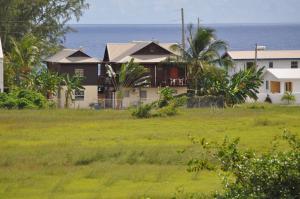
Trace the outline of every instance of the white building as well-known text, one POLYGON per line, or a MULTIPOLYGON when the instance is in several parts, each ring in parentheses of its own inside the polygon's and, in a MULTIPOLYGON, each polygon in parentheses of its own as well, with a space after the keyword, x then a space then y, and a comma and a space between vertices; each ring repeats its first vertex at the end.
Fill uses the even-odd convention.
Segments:
POLYGON ((3 92, 4 88, 4 71, 3 66, 4 58, 2 49, 1 38, 0 39, 0 92, 3 92))
MULTIPOLYGON (((257 68, 265 67, 263 79, 264 79, 264 82, 260 89, 260 93, 258 95, 260 102, 264 102, 267 96, 269 95, 273 103, 282 103, 281 99, 285 92, 292 92, 296 97, 296 102, 300 104, 300 71, 299 67, 300 57, 300 50, 259 50, 257 53, 257 68)), ((234 67, 228 73, 232 75, 240 71, 254 66, 255 60, 255 51, 230 51, 226 54, 234 60, 234 67)))

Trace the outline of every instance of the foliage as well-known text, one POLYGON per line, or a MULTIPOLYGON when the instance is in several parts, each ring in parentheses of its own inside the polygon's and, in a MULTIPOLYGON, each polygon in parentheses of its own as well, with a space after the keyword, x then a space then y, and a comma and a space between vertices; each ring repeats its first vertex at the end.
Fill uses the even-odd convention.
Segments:
POLYGON ((25 77, 25 80, 22 86, 22 87, 31 89, 36 91, 40 93, 46 97, 48 99, 52 98, 53 95, 57 95, 58 92, 63 81, 64 77, 60 75, 56 72, 52 72, 46 69, 47 68, 43 68, 40 70, 35 70, 25 77))
POLYGON ((150 118, 151 116, 152 104, 146 104, 144 105, 140 105, 137 109, 132 112, 132 116, 138 118, 150 118))
POLYGON ((203 72, 205 65, 217 65, 225 67, 223 68, 228 68, 232 66, 232 61, 226 57, 221 57, 220 53, 227 50, 227 46, 226 42, 217 39, 215 34, 215 30, 207 27, 198 27, 195 32, 191 24, 188 28, 189 35, 188 40, 189 44, 189 48, 187 50, 182 48, 178 46, 173 46, 174 49, 178 49, 182 54, 183 56, 181 61, 187 65, 189 91, 198 96, 199 91, 198 84, 199 77, 203 72))
POLYGON ((22 89, 17 89, 19 90, 15 90, 12 92, 7 94, 5 93, 1 93, 0 96, 0 108, 11 109, 41 109, 49 107, 49 104, 47 100, 44 96, 39 93, 35 91, 22 89))
POLYGON ((241 151, 239 148, 240 139, 236 139, 230 141, 227 137, 221 145, 214 143, 210 143, 203 139, 196 143, 200 143, 205 152, 199 159, 197 158, 190 161, 189 166, 189 171, 193 172, 208 169, 219 169, 228 174, 224 178, 224 192, 216 193, 215 198, 223 199, 228 198, 300 198, 299 188, 300 190, 300 140, 296 136, 291 134, 286 131, 281 138, 287 142, 289 146, 285 151, 279 151, 279 140, 277 139, 271 151, 265 152, 260 155, 251 150, 241 151), (218 166, 210 167, 210 162, 212 162, 218 166), (212 161, 210 157, 215 157, 212 161))
POLYGON ((27 34, 31 33, 40 40, 44 40, 47 44, 43 54, 48 56, 49 50, 53 50, 53 46, 60 44, 64 34, 71 30, 67 23, 76 16, 77 21, 83 13, 84 8, 85 9, 89 7, 85 0, 40 0, 36 1, 20 0, 0 0, 0 31, 1 29, 0 36, 3 42, 3 46, 6 52, 10 52, 12 48, 12 43, 8 41, 11 37, 18 41, 27 34))
POLYGON ((285 92, 281 99, 282 101, 286 101, 288 105, 289 104, 292 102, 292 103, 296 101, 296 96, 291 92, 285 92))
POLYGON ((134 117, 141 118, 159 117, 172 116, 176 115, 178 112, 177 108, 183 106, 187 103, 187 98, 185 96, 175 97, 175 90, 168 87, 164 87, 166 88, 162 88, 159 92, 160 94, 160 98, 159 100, 147 105, 142 105, 135 110, 134 110, 132 114, 134 117))
POLYGON ((63 79, 62 81, 62 85, 66 87, 65 92, 65 108, 69 108, 70 104, 70 101, 73 101, 73 97, 75 93, 75 91, 84 89, 84 87, 82 85, 82 77, 76 76, 78 75, 71 76, 68 74, 66 74, 63 79))
POLYGON ((6 81, 6 86, 10 87, 15 86, 20 87, 25 76, 31 72, 34 67, 41 64, 41 56, 40 51, 42 43, 39 39, 31 34, 26 34, 23 38, 18 41, 13 38, 11 39, 12 47, 11 51, 7 54, 5 68, 6 78, 12 82, 6 81), (13 83, 9 85, 8 83, 13 83))
POLYGON ((252 99, 257 100, 257 93, 259 93, 258 88, 259 90, 259 88, 263 82, 262 80, 262 76, 264 68, 262 68, 256 71, 256 69, 250 69, 241 71, 233 75, 228 83, 224 92, 225 97, 227 105, 231 105, 240 104, 245 102, 247 98, 251 98, 252 99))
POLYGON ((121 102, 123 98, 124 93, 124 89, 129 88, 134 88, 146 86, 150 84, 150 81, 149 70, 143 66, 139 64, 134 62, 134 59, 131 59, 131 61, 127 63, 121 65, 120 71, 116 72, 115 71, 112 66, 108 65, 106 65, 107 73, 116 92, 117 98, 117 103, 118 101, 117 107, 120 108, 121 104, 118 102, 121 102))

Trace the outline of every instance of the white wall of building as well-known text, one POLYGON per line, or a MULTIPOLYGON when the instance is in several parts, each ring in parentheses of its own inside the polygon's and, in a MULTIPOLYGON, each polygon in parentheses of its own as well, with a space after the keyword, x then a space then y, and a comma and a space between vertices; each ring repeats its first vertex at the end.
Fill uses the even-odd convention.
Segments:
POLYGON ((0 39, 0 92, 3 92, 4 88, 4 71, 3 66, 4 62, 4 58, 2 49, 1 38, 0 39))
MULTIPOLYGON (((69 106, 69 108, 80 109, 88 109, 90 108, 90 104, 94 103, 98 103, 98 86, 82 86, 85 88, 84 93, 84 98, 85 99, 81 100, 70 101, 69 106)), ((56 99, 59 107, 64 107, 65 105, 66 100, 65 95, 66 88, 64 86, 61 91, 61 95, 59 99, 56 99)), ((75 97, 73 94, 73 99, 75 99, 75 97)))
MULTIPOLYGON (((274 69, 279 68, 291 68, 291 62, 294 61, 298 61, 298 65, 300 69, 300 60, 258 60, 257 62, 258 68, 266 67, 265 68, 266 71, 269 67, 269 63, 272 62, 273 62, 273 67, 274 69)), ((247 65, 247 62, 254 62, 254 60, 235 60, 234 62, 234 66, 231 70, 230 68, 229 74, 232 75, 242 70, 245 70, 247 65)))
POLYGON ((296 100, 295 104, 300 104, 300 80, 290 79, 278 79, 271 74, 267 72, 264 76, 264 82, 262 86, 260 87, 258 97, 259 98, 258 101, 260 102, 264 102, 269 94, 270 99, 271 97, 272 103, 278 104, 282 104, 285 103, 285 102, 281 100, 286 91, 285 88, 285 83, 290 82, 292 83, 292 92, 294 96, 295 94, 296 100), (271 90, 271 81, 280 82, 280 93, 272 93, 271 90), (269 89, 266 88, 267 80, 269 83, 269 89))
MULTIPOLYGON (((158 100, 160 96, 159 94, 159 90, 162 88, 140 88, 142 89, 137 88, 135 89, 130 89, 126 90, 130 93, 126 93, 130 95, 124 96, 122 104, 123 108, 127 108, 132 106, 136 106, 141 102, 144 104, 149 104, 153 102, 158 100), (142 98, 140 95, 140 92, 144 92, 145 95, 146 93, 146 98, 142 98)), ((187 93, 187 87, 172 87, 176 92, 177 95, 187 93)))

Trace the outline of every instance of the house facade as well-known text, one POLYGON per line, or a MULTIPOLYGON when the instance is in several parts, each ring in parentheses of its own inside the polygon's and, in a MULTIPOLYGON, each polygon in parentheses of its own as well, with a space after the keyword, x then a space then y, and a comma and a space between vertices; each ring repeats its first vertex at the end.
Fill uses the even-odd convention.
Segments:
POLYGON ((4 61, 4 59, 2 47, 1 38, 0 39, 0 93, 4 91, 4 67, 3 69, 4 65, 3 67, 4 61))
MULTIPOLYGON (((83 78, 82 86, 83 84, 84 89, 75 91, 73 96, 72 103, 70 107, 77 108, 89 108, 93 104, 98 104, 98 86, 99 84, 98 79, 98 75, 101 61, 88 55, 81 50, 75 49, 64 49, 59 52, 53 56, 47 59, 46 62, 48 70, 52 71, 57 72, 61 75, 69 74, 71 76, 77 75, 83 78)), ((66 89, 67 88, 63 87, 60 93, 56 96, 59 107, 64 107, 66 101, 65 94, 66 89)))
MULTIPOLYGON (((173 88, 177 94, 182 94, 187 92, 186 79, 186 68, 176 62, 166 61, 175 59, 181 55, 172 47, 179 44, 173 43, 162 43, 150 41, 135 41, 128 43, 108 43, 106 47, 101 71, 102 77, 105 80, 105 64, 111 65, 115 71, 119 70, 122 64, 126 63, 134 59, 134 62, 138 63, 149 69, 151 78, 150 86, 137 89, 135 88, 127 88, 122 101, 122 105, 124 108, 137 105, 140 103, 150 103, 159 99, 159 90, 163 87, 169 86, 173 88)), ((107 101, 112 101, 111 104, 114 105, 116 99, 114 91, 108 80, 104 85, 105 89, 102 97, 107 101)))
POLYGON ((255 66, 255 51, 230 51, 225 54, 228 56, 234 61, 234 67, 229 70, 229 74, 233 75, 234 74, 242 70, 253 67, 258 68, 258 69, 264 67, 264 73, 263 78, 264 82, 262 86, 260 87, 258 97, 260 102, 264 102, 268 95, 273 103, 277 104, 282 103, 281 99, 285 92, 292 92, 296 97, 296 102, 300 104, 300 72, 299 74, 300 68, 300 50, 258 50, 257 53, 257 66, 255 66))

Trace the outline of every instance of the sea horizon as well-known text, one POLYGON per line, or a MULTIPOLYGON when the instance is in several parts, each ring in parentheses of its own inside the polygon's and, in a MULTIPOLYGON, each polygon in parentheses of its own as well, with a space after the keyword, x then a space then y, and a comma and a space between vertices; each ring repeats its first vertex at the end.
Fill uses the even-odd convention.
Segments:
MULTIPOLYGON (((105 47, 107 43, 123 43, 140 40, 150 41, 153 40, 161 42, 174 42, 181 43, 181 24, 68 24, 75 31, 66 34, 63 45, 68 48, 83 48, 89 55, 102 58, 104 53, 105 47)), ((265 46, 270 50, 300 50, 300 23, 233 23, 203 24, 200 24, 215 29, 217 38, 227 42, 230 50, 250 50, 254 49, 256 43, 265 46)), ((192 24, 196 27, 198 24, 192 24)))

